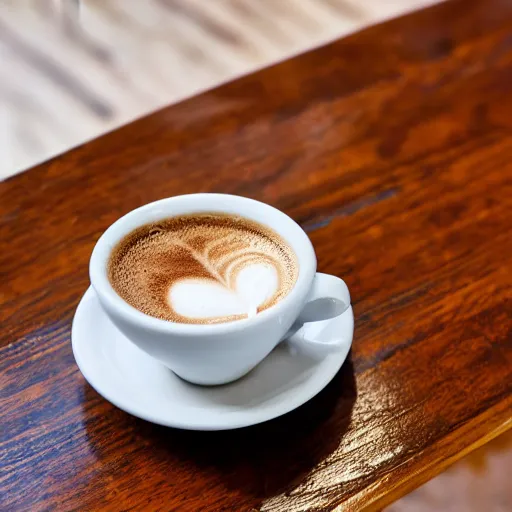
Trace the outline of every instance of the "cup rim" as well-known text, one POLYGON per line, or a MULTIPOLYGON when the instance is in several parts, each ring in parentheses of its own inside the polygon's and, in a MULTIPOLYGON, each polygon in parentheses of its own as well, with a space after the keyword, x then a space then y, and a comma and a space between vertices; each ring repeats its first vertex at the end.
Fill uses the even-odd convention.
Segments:
POLYGON ((130 323, 145 328, 168 334, 184 336, 200 336, 204 335, 230 333, 243 330, 260 324, 278 316, 294 301, 297 296, 305 297, 310 289, 316 270, 316 257, 311 241, 305 232, 291 217, 274 207, 262 202, 241 196, 227 194, 205 193, 196 193, 169 197, 146 204, 127 213, 110 225, 97 241, 91 255, 89 269, 91 283, 101 301, 105 306, 130 323), (142 312, 124 300, 113 288, 107 274, 106 267, 113 247, 125 236, 136 228, 154 220, 184 214, 179 212, 159 215, 154 213, 163 210, 173 203, 179 207, 193 201, 197 202, 197 208, 190 208, 190 213, 215 212, 238 214, 247 218, 252 217, 242 212, 237 213, 237 207, 243 204, 249 205, 252 210, 257 209, 270 218, 268 222, 259 222, 270 227, 284 238, 292 247, 299 263, 299 274, 293 287, 287 295, 275 305, 250 318, 215 324, 194 324, 176 323, 154 317, 142 312), (287 236, 275 226, 271 219, 278 219, 287 226, 287 236), (219 202, 218 208, 204 208, 199 205, 210 201, 219 202), (223 208, 225 201, 231 208, 223 208))

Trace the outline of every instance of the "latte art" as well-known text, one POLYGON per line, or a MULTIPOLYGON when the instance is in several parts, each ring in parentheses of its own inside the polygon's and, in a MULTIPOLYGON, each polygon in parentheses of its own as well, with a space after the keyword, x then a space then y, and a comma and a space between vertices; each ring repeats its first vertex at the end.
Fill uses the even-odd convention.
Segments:
POLYGON ((124 238, 112 252, 108 266, 108 273, 111 284, 119 295, 130 304, 148 315, 178 323, 213 323, 228 322, 253 316, 277 303, 293 288, 299 270, 296 257, 292 250, 278 234, 263 225, 245 218, 217 213, 209 213, 175 217, 140 227, 124 238))

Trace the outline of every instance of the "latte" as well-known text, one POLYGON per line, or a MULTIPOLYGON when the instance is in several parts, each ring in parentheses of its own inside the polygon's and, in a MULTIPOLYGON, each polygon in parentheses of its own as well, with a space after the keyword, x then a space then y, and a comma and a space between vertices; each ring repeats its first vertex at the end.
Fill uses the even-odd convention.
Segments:
POLYGON ((290 246, 273 230, 247 218, 219 213, 202 213, 169 218, 138 228, 125 237, 112 251, 108 265, 108 277, 114 289, 126 302, 148 315, 173 322, 195 324, 207 324, 227 322, 250 317, 274 305, 285 297, 294 286, 299 270, 297 258, 290 246))

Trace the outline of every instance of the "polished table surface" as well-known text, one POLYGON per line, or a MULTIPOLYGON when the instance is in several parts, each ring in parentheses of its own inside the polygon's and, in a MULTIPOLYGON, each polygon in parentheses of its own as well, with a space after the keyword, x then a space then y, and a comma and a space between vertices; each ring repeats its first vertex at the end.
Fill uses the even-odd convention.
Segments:
POLYGON ((512 426, 512 269, 512 3, 499 0, 452 1, 372 28, 155 113, 0 184, 1 452, 0 506, 6 510, 115 510, 264 511, 283 512, 379 509, 419 485, 464 454, 512 426), (255 427, 220 433, 185 432, 156 426, 130 416, 106 402, 84 380, 73 361, 69 330, 76 305, 88 285, 87 263, 95 241, 109 224, 131 209, 158 198, 197 191, 227 192, 261 199, 287 212, 307 230, 317 251, 319 270, 344 277, 351 290, 356 320, 354 344, 349 358, 331 384, 312 401, 286 416, 255 427))

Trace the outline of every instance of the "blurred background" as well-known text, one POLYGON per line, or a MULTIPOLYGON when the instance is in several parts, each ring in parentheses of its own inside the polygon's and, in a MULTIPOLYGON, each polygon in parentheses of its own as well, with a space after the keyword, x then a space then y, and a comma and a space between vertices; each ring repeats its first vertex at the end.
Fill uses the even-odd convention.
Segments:
POLYGON ((0 180, 152 111, 216 85, 391 17, 435 3, 431 0, 0 0, 0 180))
MULTIPOLYGON (((430 0, 0 0, 0 181, 53 156, 154 110, 246 73, 307 50, 370 25, 436 3, 430 0)), ((472 453, 442 474, 387 509, 394 512, 453 511, 512 512, 512 488, 509 474, 512 469, 512 430, 472 453)))

